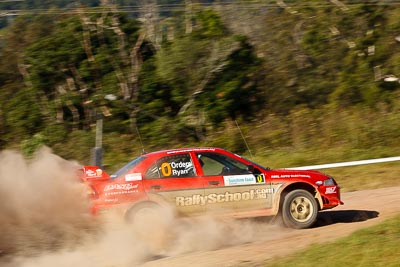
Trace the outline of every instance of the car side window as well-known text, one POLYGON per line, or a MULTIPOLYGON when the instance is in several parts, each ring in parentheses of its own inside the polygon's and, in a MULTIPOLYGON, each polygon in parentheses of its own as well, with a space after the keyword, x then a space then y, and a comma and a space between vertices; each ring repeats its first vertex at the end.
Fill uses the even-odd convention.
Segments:
POLYGON ((214 153, 204 152, 206 153, 198 153, 196 154, 202 168, 203 172, 205 176, 224 175, 236 175, 245 174, 249 173, 246 165, 234 159, 220 154, 214 153))
POLYGON ((161 177, 160 172, 160 170, 158 168, 157 163, 155 163, 151 165, 150 168, 148 168, 145 174, 144 178, 147 179, 156 179, 161 177))
POLYGON ((199 153, 198 158, 204 174, 206 176, 212 176, 219 175, 224 166, 225 165, 212 158, 206 155, 202 155, 200 154, 199 153))
POLYGON ((192 177, 196 176, 193 163, 191 158, 189 154, 180 154, 178 155, 168 156, 161 158, 149 167, 145 174, 145 179, 169 178, 170 177, 179 178, 192 177))

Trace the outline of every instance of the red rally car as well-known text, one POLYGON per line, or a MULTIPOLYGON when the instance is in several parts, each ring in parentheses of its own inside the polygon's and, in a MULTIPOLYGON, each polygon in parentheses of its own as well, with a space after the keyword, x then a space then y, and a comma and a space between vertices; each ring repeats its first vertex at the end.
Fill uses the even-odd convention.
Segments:
POLYGON ((82 168, 83 174, 82 179, 89 185, 92 201, 92 208, 94 213, 98 213, 104 209, 119 208, 127 218, 144 209, 168 206, 174 210, 175 214, 190 216, 205 214, 227 215, 235 217, 245 217, 268 216, 280 214, 284 224, 288 227, 297 228, 309 228, 316 220, 318 211, 332 208, 341 204, 339 187, 333 178, 317 171, 273 170, 261 166, 238 155, 219 148, 187 148, 181 149, 165 150, 142 155, 128 163, 114 174, 110 176, 104 171, 95 166, 86 166, 82 168))

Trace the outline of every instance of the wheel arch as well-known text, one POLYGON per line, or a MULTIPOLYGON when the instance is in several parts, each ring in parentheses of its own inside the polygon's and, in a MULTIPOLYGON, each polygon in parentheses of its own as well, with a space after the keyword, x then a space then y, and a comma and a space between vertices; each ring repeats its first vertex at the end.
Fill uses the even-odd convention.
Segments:
POLYGON ((312 195, 313 195, 316 200, 318 204, 318 210, 322 210, 323 204, 321 196, 318 191, 315 187, 308 183, 302 182, 296 182, 291 184, 290 184, 284 188, 282 190, 279 196, 279 207, 278 212, 279 214, 282 210, 282 206, 284 202, 286 195, 292 191, 300 189, 307 191, 312 195))

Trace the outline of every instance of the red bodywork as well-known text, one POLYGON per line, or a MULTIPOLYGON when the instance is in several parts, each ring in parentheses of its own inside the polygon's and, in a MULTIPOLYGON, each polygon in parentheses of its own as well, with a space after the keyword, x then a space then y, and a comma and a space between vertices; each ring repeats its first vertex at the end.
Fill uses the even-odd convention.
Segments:
POLYGON ((332 208, 341 204, 339 187, 333 178, 316 171, 272 170, 263 167, 240 156, 219 148, 190 148, 159 151, 142 155, 125 166, 114 175, 110 176, 96 166, 83 166, 83 180, 88 184, 92 201, 92 208, 94 213, 111 208, 121 208, 124 213, 141 203, 150 202, 160 205, 167 205, 174 208, 177 213, 188 215, 200 215, 208 212, 240 217, 260 216, 277 214, 282 196, 293 190, 302 189, 309 191, 317 200, 320 210, 332 208))

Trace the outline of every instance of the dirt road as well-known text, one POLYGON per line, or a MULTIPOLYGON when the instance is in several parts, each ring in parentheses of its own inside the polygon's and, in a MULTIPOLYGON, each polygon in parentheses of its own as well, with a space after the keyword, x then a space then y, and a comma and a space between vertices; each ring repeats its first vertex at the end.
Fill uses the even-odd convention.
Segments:
POLYGON ((316 226, 312 229, 300 230, 287 229, 274 225, 266 225, 258 229, 259 223, 253 225, 257 230, 253 239, 243 243, 214 250, 206 250, 186 253, 173 256, 163 257, 146 262, 143 266, 147 267, 160 266, 200 266, 204 267, 209 266, 262 266, 270 259, 277 256, 283 256, 289 254, 313 244, 328 242, 348 235, 357 230, 377 224, 388 218, 400 213, 400 187, 393 187, 380 189, 344 193, 342 196, 345 205, 327 211, 321 212, 316 226))
MULTIPOLYGON (((73 224, 54 229, 42 228, 37 229, 38 224, 30 224, 26 227, 31 231, 26 231, 18 225, 12 228, 8 228, 9 238, 4 237, 0 239, 5 244, 11 240, 18 245, 18 251, 0 257, 0 265, 7 267, 48 267, 52 266, 67 267, 73 266, 106 267, 112 266, 119 267, 199 266, 203 267, 214 266, 240 267, 249 266, 263 266, 274 257, 287 255, 313 244, 328 242, 346 236, 359 229, 379 223, 388 218, 400 213, 400 186, 373 190, 344 193, 342 197, 345 205, 320 213, 317 223, 314 228, 302 230, 287 229, 271 223, 271 219, 251 219, 241 220, 209 218, 205 217, 176 219, 170 222, 166 237, 163 230, 158 236, 160 222, 152 221, 148 223, 149 230, 141 232, 146 234, 147 242, 140 238, 130 225, 111 219, 110 224, 103 225, 104 230, 96 231, 96 235, 90 235, 79 242, 68 242, 70 237, 80 236, 85 227, 72 228, 73 224), (36 235, 26 237, 27 233, 32 233, 36 235), (156 232, 155 238, 147 238, 156 232), (28 253, 32 248, 35 253, 28 253), (65 237, 60 240, 56 237, 65 237)), ((45 214, 42 221, 49 220, 54 218, 45 214)), ((57 220, 55 224, 50 224, 53 228, 61 223, 57 220)))

